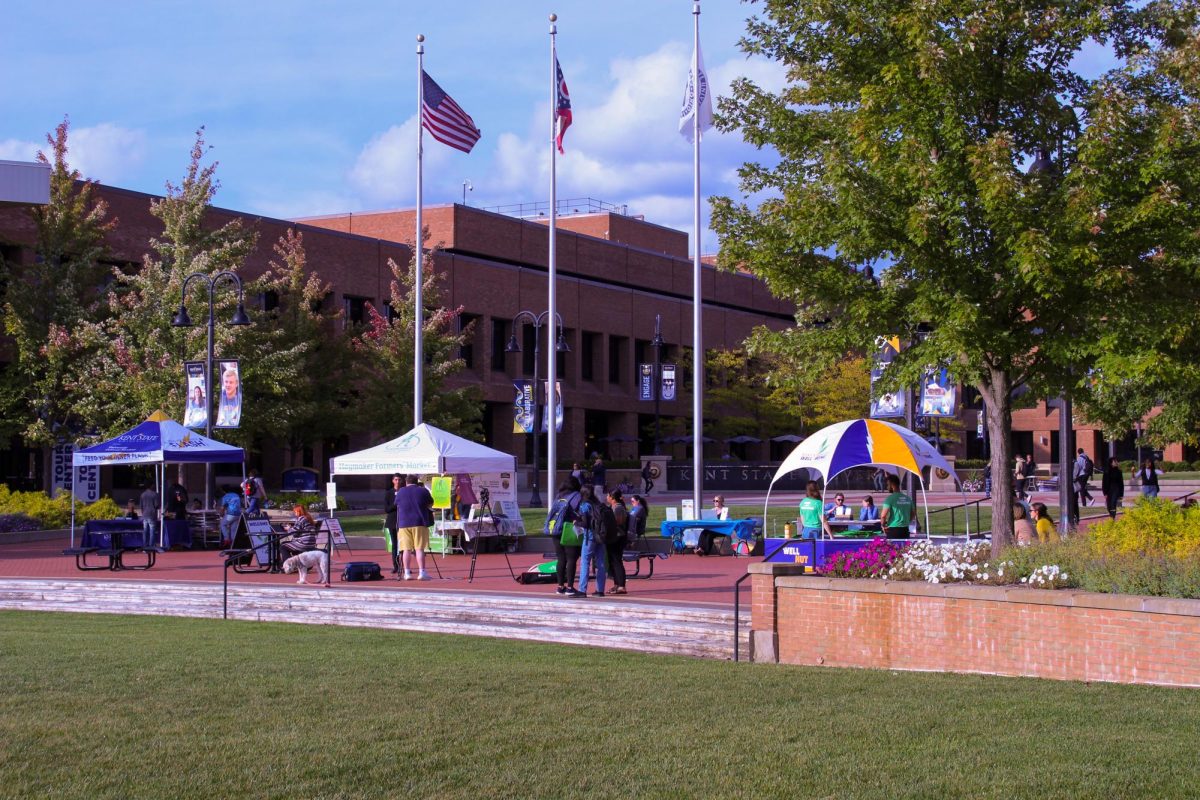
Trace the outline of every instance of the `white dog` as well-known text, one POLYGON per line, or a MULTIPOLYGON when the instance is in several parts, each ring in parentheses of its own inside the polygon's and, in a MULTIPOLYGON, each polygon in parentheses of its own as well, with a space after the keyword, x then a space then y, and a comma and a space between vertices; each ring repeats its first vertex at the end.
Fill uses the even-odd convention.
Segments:
POLYGON ((298 584, 306 584, 309 570, 314 569, 318 570, 321 583, 326 587, 330 586, 329 573, 329 558, 326 552, 319 550, 313 550, 304 552, 286 559, 283 563, 283 570, 287 575, 299 571, 298 584))

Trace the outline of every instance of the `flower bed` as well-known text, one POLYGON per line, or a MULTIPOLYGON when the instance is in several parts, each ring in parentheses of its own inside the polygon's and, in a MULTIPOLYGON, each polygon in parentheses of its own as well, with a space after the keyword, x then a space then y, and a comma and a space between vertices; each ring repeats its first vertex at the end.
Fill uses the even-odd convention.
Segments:
POLYGON ((1048 589, 1078 588, 1095 592, 1183 598, 1200 598, 1200 507, 1182 508, 1164 499, 1141 499, 1118 520, 1100 522, 1066 541, 1005 549, 999 559, 992 559, 988 542, 972 542, 941 546, 919 540, 908 544, 877 539, 858 551, 837 554, 820 572, 822 576, 986 585, 1016 585, 1048 589))

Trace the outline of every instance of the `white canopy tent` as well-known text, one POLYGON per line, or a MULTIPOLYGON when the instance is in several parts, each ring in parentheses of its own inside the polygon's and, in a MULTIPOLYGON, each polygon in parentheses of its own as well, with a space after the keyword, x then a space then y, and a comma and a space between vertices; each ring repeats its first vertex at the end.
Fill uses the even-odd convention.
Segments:
POLYGON ((365 475, 398 473, 409 474, 488 473, 515 472, 516 460, 514 456, 463 438, 423 422, 400 437, 368 449, 330 459, 330 475, 365 475))
MULTIPOLYGON (((943 470, 961 487, 961 483, 954 470, 941 454, 915 432, 883 420, 857 419, 835 423, 809 436, 787 456, 772 479, 764 508, 764 520, 771 490, 780 478, 800 468, 806 468, 819 474, 827 484, 837 475, 852 468, 870 466, 903 470, 917 476, 925 500, 923 470, 927 468, 943 470)), ((926 536, 930 531, 927 500, 925 504, 925 526, 926 536)))

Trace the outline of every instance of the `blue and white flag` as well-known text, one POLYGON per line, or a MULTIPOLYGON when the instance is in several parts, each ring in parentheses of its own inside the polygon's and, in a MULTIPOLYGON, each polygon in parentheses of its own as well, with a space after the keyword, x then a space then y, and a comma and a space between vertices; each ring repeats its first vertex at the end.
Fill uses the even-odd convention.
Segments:
POLYGON ((710 87, 703 63, 701 50, 697 41, 693 55, 679 121, 679 132, 690 142, 693 138, 693 117, 698 114, 698 127, 701 132, 712 127, 713 116, 710 87))

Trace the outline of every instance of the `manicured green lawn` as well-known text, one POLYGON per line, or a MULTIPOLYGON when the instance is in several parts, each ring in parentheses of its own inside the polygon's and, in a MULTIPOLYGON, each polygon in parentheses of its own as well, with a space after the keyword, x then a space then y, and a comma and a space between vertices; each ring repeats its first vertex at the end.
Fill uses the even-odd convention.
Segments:
POLYGON ((1192 798, 1200 795, 1195 732, 1200 729, 1200 691, 969 676, 798 668, 713 662, 530 643, 332 627, 155 618, 0 612, 0 671, 7 687, 0 699, 0 797, 112 798, 245 797, 645 798, 711 797, 848 798, 1192 798))

